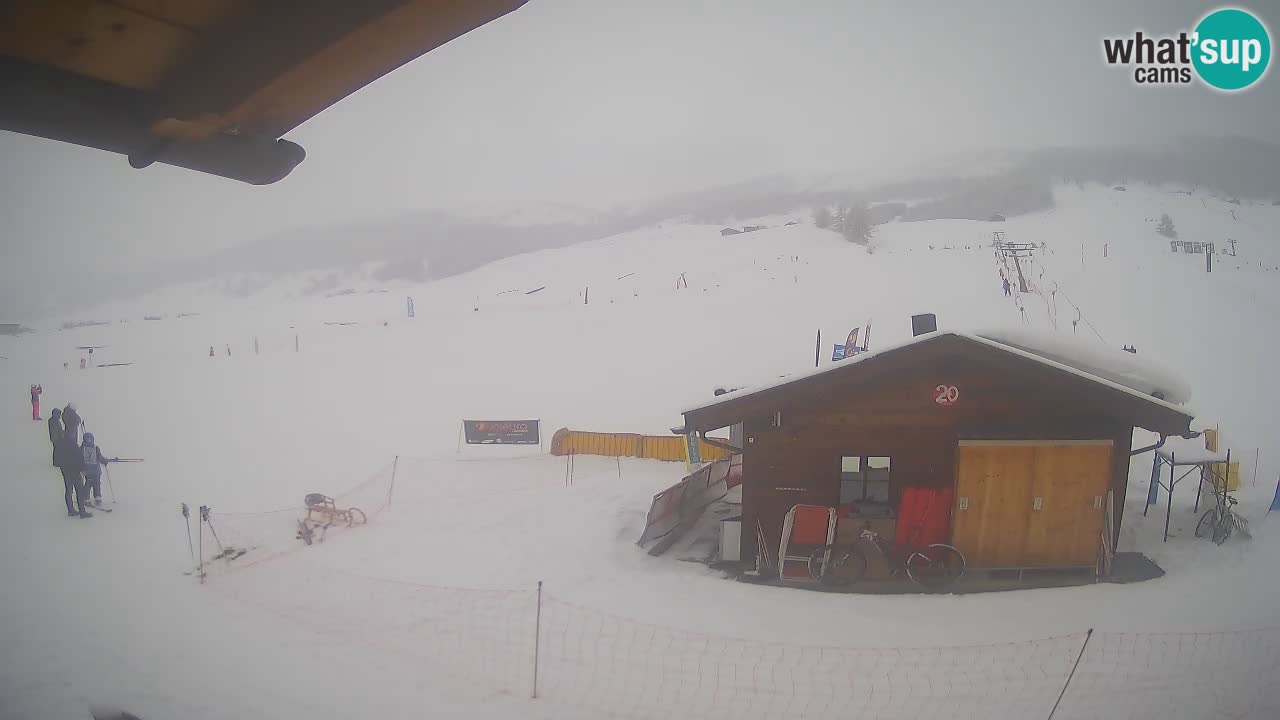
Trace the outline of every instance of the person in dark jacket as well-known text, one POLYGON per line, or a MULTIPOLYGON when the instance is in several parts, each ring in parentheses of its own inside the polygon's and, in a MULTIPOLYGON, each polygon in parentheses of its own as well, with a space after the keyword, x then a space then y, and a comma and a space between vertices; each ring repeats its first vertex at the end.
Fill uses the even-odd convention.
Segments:
POLYGON ((58 450, 58 446, 62 439, 64 432, 63 425, 61 419, 61 410, 56 408, 52 412, 48 423, 48 428, 49 438, 53 448, 52 462, 54 467, 57 467, 58 450))
POLYGON ((68 439, 72 445, 78 448, 80 437, 79 433, 82 420, 78 414, 75 402, 69 402, 62 412, 62 420, 64 428, 64 437, 68 439))
POLYGON ((60 441, 56 444, 55 461, 61 471, 64 482, 64 499, 69 517, 89 518, 93 515, 85 510, 85 490, 81 475, 83 465, 81 451, 69 426, 60 441), (72 494, 74 493, 77 507, 72 507, 72 494))

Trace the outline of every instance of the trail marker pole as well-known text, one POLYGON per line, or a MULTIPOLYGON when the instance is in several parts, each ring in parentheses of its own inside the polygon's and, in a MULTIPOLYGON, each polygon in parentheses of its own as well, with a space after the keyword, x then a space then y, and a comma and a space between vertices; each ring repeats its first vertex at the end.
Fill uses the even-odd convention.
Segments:
POLYGON ((392 474, 388 494, 388 507, 391 507, 394 487, 398 466, 398 462, 399 456, 397 455, 394 460, 392 474))
POLYGON ((1086 637, 1073 667, 1069 674, 1064 686, 1049 715, 1047 720, 1052 720, 1078 667, 1092 635, 1093 629, 1091 628, 1086 632, 1086 637))
POLYGON ((533 663, 532 698, 537 700, 538 680, 538 673, 540 646, 540 620, 542 604, 542 581, 538 581, 537 585, 535 623, 535 641, 533 663))
MULTIPOLYGON (((1260 447, 1255 452, 1255 470, 1253 474, 1251 485, 1252 487, 1256 487, 1257 476, 1259 464, 1260 454, 1260 447)), ((1229 474, 1229 467, 1228 472, 1229 474)))

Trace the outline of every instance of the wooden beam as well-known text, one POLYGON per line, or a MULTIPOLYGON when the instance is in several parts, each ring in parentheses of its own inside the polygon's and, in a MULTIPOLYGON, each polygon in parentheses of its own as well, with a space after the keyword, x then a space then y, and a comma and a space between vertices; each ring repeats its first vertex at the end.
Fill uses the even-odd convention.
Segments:
POLYGON ((365 0, 361 2, 297 0, 253 4, 253 10, 228 27, 209 34, 198 51, 176 67, 165 82, 157 121, 172 119, 187 125, 156 125, 157 134, 176 133, 184 137, 232 131, 277 138, 359 88, 442 44, 521 6, 527 0, 365 0))

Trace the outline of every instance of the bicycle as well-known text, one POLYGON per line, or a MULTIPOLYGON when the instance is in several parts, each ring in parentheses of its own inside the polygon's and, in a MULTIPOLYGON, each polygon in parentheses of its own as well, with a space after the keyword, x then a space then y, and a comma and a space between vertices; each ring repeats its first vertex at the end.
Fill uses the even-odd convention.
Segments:
POLYGON ((1231 508, 1239 503, 1235 498, 1225 494, 1219 495, 1215 493, 1218 499, 1214 506, 1206 511, 1200 519, 1194 532, 1195 537, 1199 538, 1210 537, 1215 544, 1221 545, 1231 536, 1234 530, 1238 530, 1246 537, 1250 537, 1247 520, 1235 513, 1231 508))
POLYGON ((870 543, 884 559, 893 576, 904 574, 917 586, 930 590, 937 590, 949 587, 965 573, 965 561, 962 553, 953 546, 939 543, 922 546, 901 546, 883 538, 873 530, 865 528, 859 534, 858 542, 851 544, 832 544, 815 549, 809 558, 808 569, 813 578, 827 586, 844 586, 859 581, 865 573, 868 565, 868 558, 861 546, 870 543))

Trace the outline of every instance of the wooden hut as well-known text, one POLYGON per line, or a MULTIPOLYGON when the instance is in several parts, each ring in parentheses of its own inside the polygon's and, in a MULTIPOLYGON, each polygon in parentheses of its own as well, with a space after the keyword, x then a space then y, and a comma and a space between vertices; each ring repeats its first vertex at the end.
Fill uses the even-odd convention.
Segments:
POLYGON ((1057 355, 974 335, 932 331, 907 342, 758 389, 735 391, 684 412, 684 430, 701 433, 742 424, 742 559, 757 558, 758 548, 777 553, 785 513, 798 503, 838 508, 838 541, 852 540, 867 525, 902 543, 948 542, 962 551, 970 569, 1095 568, 1120 535, 1134 427, 1166 435, 1189 435, 1190 411, 1157 396, 1165 393, 1100 368, 1083 369, 1057 355))

